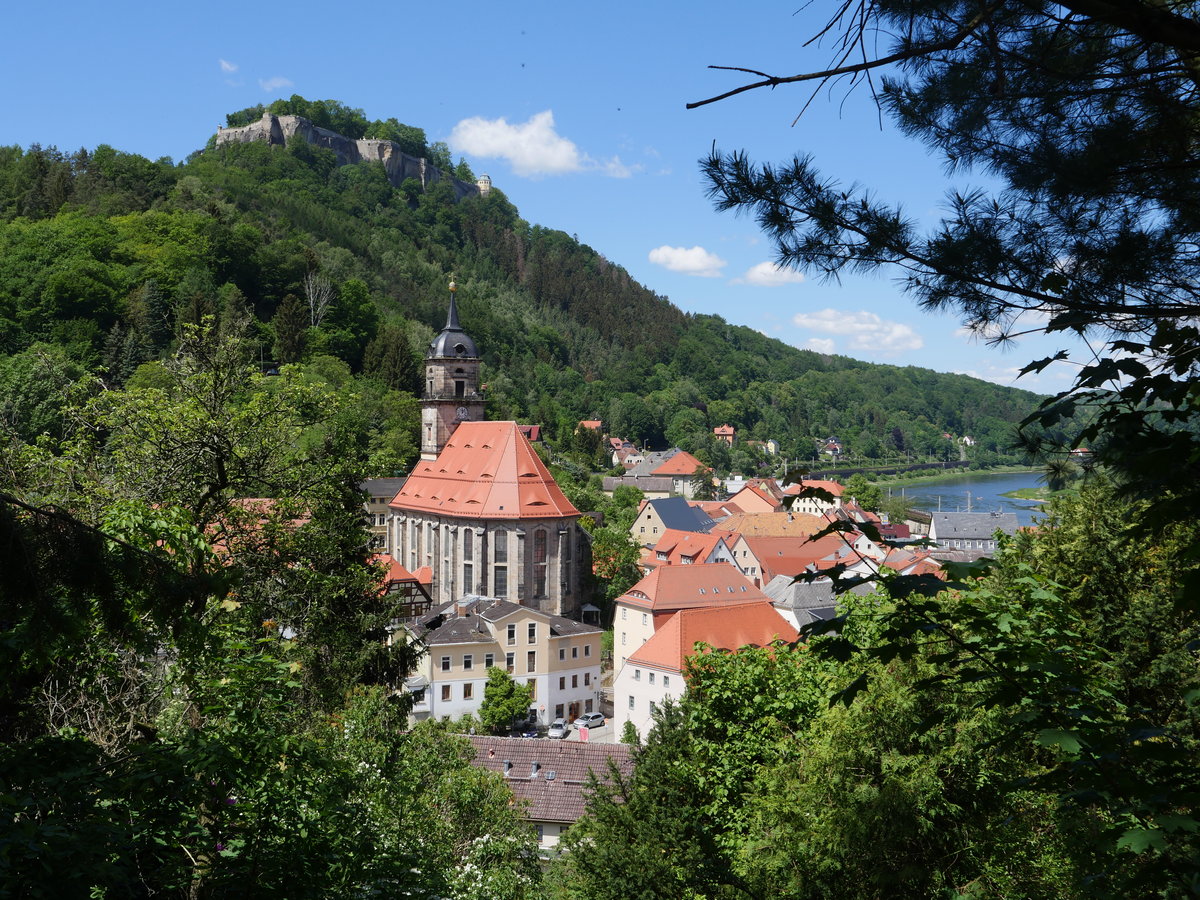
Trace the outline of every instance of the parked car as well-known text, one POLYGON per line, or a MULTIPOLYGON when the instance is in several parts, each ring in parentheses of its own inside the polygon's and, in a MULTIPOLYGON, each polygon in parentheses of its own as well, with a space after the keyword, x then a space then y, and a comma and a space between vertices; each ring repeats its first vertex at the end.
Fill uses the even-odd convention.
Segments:
POLYGON ((539 735, 538 729, 536 723, 527 723, 521 727, 520 732, 522 737, 529 738, 537 738, 539 735))
POLYGON ((600 712, 593 712, 591 713, 586 713, 582 715, 573 722, 574 726, 578 728, 585 727, 602 727, 605 723, 605 717, 600 712))
POLYGON ((558 718, 553 721, 548 730, 547 737, 553 739, 566 739, 569 735, 571 731, 571 727, 563 718, 558 718))

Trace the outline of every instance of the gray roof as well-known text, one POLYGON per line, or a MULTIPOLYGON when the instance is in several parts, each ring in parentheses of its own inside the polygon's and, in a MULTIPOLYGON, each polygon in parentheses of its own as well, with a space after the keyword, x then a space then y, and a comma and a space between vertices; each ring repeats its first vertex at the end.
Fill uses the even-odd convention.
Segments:
POLYGON ((666 528, 690 532, 708 533, 716 523, 703 510, 692 506, 683 497, 671 497, 647 501, 648 505, 656 511, 666 528))
POLYGON ((407 479, 406 477, 369 478, 359 484, 359 488, 370 496, 385 496, 390 500, 400 491, 407 479))
POLYGON ((467 595, 459 599, 442 604, 418 620, 414 630, 426 645, 473 643, 494 643, 495 639, 487 626, 515 613, 532 613, 549 624, 551 636, 556 637, 600 633, 601 628, 503 600, 475 595, 467 595), (457 610, 460 605, 465 607, 464 614, 458 614, 457 610))
POLYGON ((997 530, 1010 534, 1015 534, 1019 527, 1016 513, 986 512, 981 513, 945 512, 933 512, 931 528, 939 541, 949 539, 990 539, 997 530))
POLYGON ((673 457, 682 452, 681 448, 672 448, 665 451, 658 451, 646 452, 642 461, 631 468, 627 474, 637 477, 641 477, 653 475, 654 471, 673 457))
POLYGON ((501 774, 515 795, 529 804, 525 818, 534 821, 574 823, 586 812, 586 789, 589 773, 593 772, 603 782, 609 782, 608 762, 612 761, 623 776, 628 777, 633 771, 633 748, 625 744, 583 742, 571 740, 495 737, 473 734, 469 739, 475 750, 474 765, 501 774))
MULTIPOLYGON (((831 619, 838 615, 837 602, 832 579, 824 578, 812 582, 796 581, 791 575, 777 575, 762 590, 771 600, 775 608, 794 612, 798 626, 802 627, 814 621, 823 621, 831 619)), ((847 592, 858 595, 868 594, 874 589, 872 584, 857 584, 847 592)))
POLYGON ((604 476, 603 481, 603 491, 610 492, 621 486, 631 486, 647 492, 671 492, 674 488, 673 479, 669 476, 634 476, 627 474, 623 476, 604 476))
POLYGON ((479 354, 475 344, 462 328, 459 322, 455 297, 452 292, 446 325, 430 344, 426 354, 426 359, 443 357, 460 358, 478 358, 479 354))

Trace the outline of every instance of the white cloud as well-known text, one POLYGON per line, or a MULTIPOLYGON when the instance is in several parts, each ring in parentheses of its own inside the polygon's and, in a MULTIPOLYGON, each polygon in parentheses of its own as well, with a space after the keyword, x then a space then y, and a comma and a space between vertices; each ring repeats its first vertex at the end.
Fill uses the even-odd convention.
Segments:
POLYGON ((821 333, 848 336, 850 349, 860 351, 875 351, 887 355, 892 355, 922 348, 925 341, 907 324, 883 320, 877 314, 866 311, 849 313, 830 308, 810 313, 799 313, 792 318, 796 326, 821 333))
POLYGON ((628 177, 641 167, 625 165, 617 156, 607 160, 595 160, 579 149, 575 143, 557 133, 552 111, 546 110, 532 116, 526 123, 509 124, 505 118, 489 119, 474 117, 460 121, 451 132, 448 142, 455 151, 483 158, 507 159, 517 176, 536 177, 590 171, 600 172, 611 177, 628 177))
POLYGON ((836 344, 832 338, 810 338, 803 344, 803 349, 809 349, 826 355, 834 353, 836 344))
POLYGON ((259 84, 261 89, 266 92, 272 92, 279 89, 293 86, 293 82, 285 77, 279 76, 275 76, 267 79, 259 79, 259 84))
POLYGON ((226 73, 232 73, 238 71, 239 66, 235 63, 226 60, 222 58, 219 61, 219 65, 222 71, 226 73))
POLYGON ((781 268, 769 261, 764 261, 748 269, 744 275, 732 280, 732 284, 744 284, 767 287, 773 287, 805 282, 804 274, 789 268, 781 268))
POLYGON ((712 278, 721 276, 721 269, 727 264, 725 260, 699 246, 687 248, 663 245, 650 251, 648 257, 650 262, 664 267, 672 271, 695 276, 712 278))

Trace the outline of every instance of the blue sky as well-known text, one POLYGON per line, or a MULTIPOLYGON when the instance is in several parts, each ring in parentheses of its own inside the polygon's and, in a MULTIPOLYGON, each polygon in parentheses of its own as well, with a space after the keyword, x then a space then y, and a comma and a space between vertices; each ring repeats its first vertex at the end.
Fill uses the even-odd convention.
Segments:
MULTIPOLYGON (((777 162, 807 153, 833 178, 871 186, 879 199, 896 202, 919 221, 933 221, 949 187, 940 163, 880 121, 867 91, 822 93, 793 127, 808 94, 803 86, 751 92, 690 112, 684 106, 741 84, 739 74, 708 70, 709 65, 744 66, 782 75, 826 67, 831 47, 802 47, 833 5, 822 0, 805 9, 750 0, 737 5, 700 0, 686 4, 606 3, 332 5, 327 3, 19 4, 4 15, 11 40, 0 62, 6 112, 0 142, 27 146, 35 142, 68 150, 107 143, 125 151, 179 160, 203 145, 228 112, 296 93, 312 99, 334 98, 364 110, 370 119, 391 117, 424 128, 430 140, 444 140, 479 173, 487 172, 529 222, 570 232, 686 311, 717 314, 797 346, 878 362, 968 373, 1007 385, 1025 361, 1052 353, 1058 345, 1039 338, 1002 352, 966 338, 954 316, 922 313, 887 276, 848 279, 838 285, 773 268, 771 248, 750 219, 713 210, 696 163, 712 147, 747 150, 754 159, 777 162)), ((1071 369, 1056 366, 1017 385, 1047 392, 1065 387, 1071 369)))

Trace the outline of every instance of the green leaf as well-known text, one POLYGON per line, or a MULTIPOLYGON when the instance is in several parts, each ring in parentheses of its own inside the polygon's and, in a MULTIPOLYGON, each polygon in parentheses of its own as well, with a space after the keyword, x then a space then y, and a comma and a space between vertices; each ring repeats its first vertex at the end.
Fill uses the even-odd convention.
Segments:
POLYGON ((1044 729, 1039 731, 1037 740, 1040 745, 1047 747, 1055 746, 1059 747, 1065 752, 1072 754, 1078 754, 1083 747, 1075 732, 1061 729, 1044 729))
POLYGON ((1161 851, 1165 849, 1166 843, 1163 833, 1160 829, 1151 829, 1136 827, 1127 830, 1117 842, 1117 847, 1129 849, 1136 853, 1141 853, 1149 849, 1161 851))

